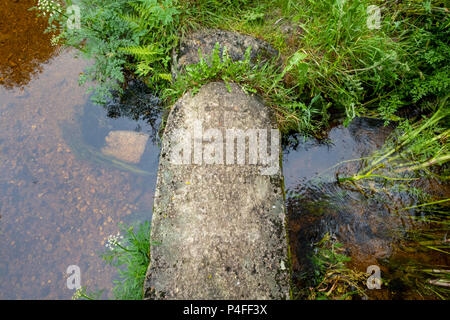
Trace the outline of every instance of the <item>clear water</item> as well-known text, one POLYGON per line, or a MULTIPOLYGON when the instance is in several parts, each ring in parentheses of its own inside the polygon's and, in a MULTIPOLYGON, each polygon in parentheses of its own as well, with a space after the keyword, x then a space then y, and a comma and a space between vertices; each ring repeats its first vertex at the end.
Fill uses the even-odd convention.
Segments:
MULTIPOLYGON (((362 161, 347 161, 368 156, 374 151, 380 148, 392 130, 393 126, 384 126, 383 121, 366 118, 356 118, 348 127, 338 126, 331 129, 326 140, 320 141, 313 139, 300 140, 297 145, 295 138, 285 147, 283 166, 285 181, 289 222, 289 237, 293 259, 294 283, 303 287, 302 274, 310 265, 309 256, 313 254, 313 244, 318 242, 327 233, 334 235, 346 248, 346 253, 351 259, 349 266, 357 271, 366 272, 368 265, 379 265, 383 279, 402 284, 395 288, 383 286, 381 290, 368 290, 369 298, 382 299, 419 299, 424 298, 410 286, 403 284, 405 274, 394 270, 419 263, 447 268, 449 264, 448 255, 433 252, 405 254, 401 247, 403 234, 411 230, 418 230, 425 226, 410 219, 415 210, 398 212, 394 209, 407 207, 417 204, 417 198, 407 193, 393 190, 387 185, 372 182, 374 192, 362 192, 357 186, 337 184, 337 177, 351 176, 359 171, 362 161), (396 264, 393 270, 392 264, 396 264)), ((432 179, 423 179, 413 183, 409 186, 420 188, 439 198, 449 197, 448 187, 432 179)))
POLYGON ((0 50, 6 50, 8 54, 1 52, 0 67, 0 293, 0 299, 70 299, 74 291, 67 288, 66 281, 67 277, 66 270, 69 265, 78 265, 81 270, 81 284, 93 290, 106 289, 104 297, 109 296, 116 272, 98 256, 105 250, 105 239, 111 234, 117 234, 119 222, 130 223, 151 219, 159 150, 154 128, 158 126, 159 113, 148 114, 136 121, 132 112, 125 112, 127 106, 112 104, 107 108, 91 104, 85 88, 78 85, 78 76, 89 63, 84 60, 74 59, 74 51, 67 51, 50 46, 50 37, 42 34, 45 24, 26 8, 33 6, 34 1, 8 1, 1 1, 0 10, 2 33, 0 50), (110 130, 129 130, 145 132, 151 135, 140 163, 130 170, 98 156, 110 130), (15 53, 8 58, 10 52, 15 53))

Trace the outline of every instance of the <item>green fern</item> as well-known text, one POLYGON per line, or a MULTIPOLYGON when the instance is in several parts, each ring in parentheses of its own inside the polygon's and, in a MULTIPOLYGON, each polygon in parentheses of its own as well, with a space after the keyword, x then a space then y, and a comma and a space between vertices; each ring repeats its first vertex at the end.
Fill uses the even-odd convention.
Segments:
POLYGON ((148 45, 146 46, 136 46, 124 47, 119 49, 120 51, 133 56, 134 57, 138 60, 143 60, 151 62, 157 60, 159 54, 159 56, 163 54, 164 50, 161 50, 161 48, 157 48, 156 45, 148 45))
POLYGON ((163 29, 172 25, 175 21, 175 19, 179 12, 175 7, 172 0, 159 1, 155 0, 141 0, 136 2, 128 2, 129 6, 132 8, 132 12, 122 15, 122 18, 129 23, 134 32, 140 33, 144 33, 144 40, 147 38, 154 40, 154 31, 165 31, 163 29))
POLYGON ((177 40, 173 26, 175 21, 179 13, 172 0, 165 0, 161 1, 155 0, 139 0, 141 1, 129 2, 131 12, 121 15, 122 20, 127 23, 132 31, 134 36, 138 37, 138 41, 139 45, 120 48, 120 51, 133 57, 136 61, 134 65, 134 70, 137 75, 141 77, 147 77, 157 87, 159 82, 164 82, 171 81, 171 76, 169 70, 170 53, 177 40))

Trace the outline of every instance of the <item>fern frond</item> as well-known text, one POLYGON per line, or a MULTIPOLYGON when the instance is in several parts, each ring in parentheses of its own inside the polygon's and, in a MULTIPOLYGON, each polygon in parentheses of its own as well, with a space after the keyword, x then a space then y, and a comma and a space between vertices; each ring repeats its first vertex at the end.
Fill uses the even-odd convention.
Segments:
POLYGON ((149 26, 152 28, 159 19, 157 10, 160 8, 156 0, 145 0, 140 3, 130 2, 130 5, 133 9, 139 16, 139 25, 146 28, 149 26))
POLYGON ((161 58, 157 56, 159 56, 162 54, 161 50, 153 45, 150 45, 146 46, 137 46, 123 47, 119 48, 120 51, 133 56, 134 57, 138 60, 144 60, 149 62, 158 60, 161 58))
POLYGON ((148 63, 144 61, 140 61, 136 67, 136 71, 135 71, 138 76, 144 77, 154 70, 148 63))
POLYGON ((136 14, 128 13, 120 16, 123 20, 129 23, 133 30, 137 30, 140 28, 141 24, 141 17, 136 14))
POLYGON ((158 76, 159 79, 164 80, 171 82, 172 82, 172 75, 169 73, 159 73, 158 76))

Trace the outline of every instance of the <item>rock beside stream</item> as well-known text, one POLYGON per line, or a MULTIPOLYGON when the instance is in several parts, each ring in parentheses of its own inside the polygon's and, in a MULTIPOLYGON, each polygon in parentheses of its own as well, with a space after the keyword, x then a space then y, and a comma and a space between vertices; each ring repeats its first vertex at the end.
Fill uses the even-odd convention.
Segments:
POLYGON ((220 46, 221 54, 225 46, 229 55, 232 60, 236 61, 245 59, 245 53, 248 47, 252 47, 250 58, 252 63, 263 63, 268 61, 273 58, 278 56, 278 51, 265 41, 246 35, 229 31, 214 29, 209 29, 196 32, 180 40, 179 48, 173 52, 173 69, 172 71, 174 78, 178 72, 182 72, 187 65, 198 63, 200 61, 199 48, 203 56, 209 58, 217 42, 220 46))
POLYGON ((117 130, 115 131, 110 131, 109 135, 105 139, 106 144, 101 150, 103 154, 107 155, 112 156, 120 160, 131 163, 139 163, 142 156, 145 150, 146 145, 149 138, 148 134, 132 131, 117 130))

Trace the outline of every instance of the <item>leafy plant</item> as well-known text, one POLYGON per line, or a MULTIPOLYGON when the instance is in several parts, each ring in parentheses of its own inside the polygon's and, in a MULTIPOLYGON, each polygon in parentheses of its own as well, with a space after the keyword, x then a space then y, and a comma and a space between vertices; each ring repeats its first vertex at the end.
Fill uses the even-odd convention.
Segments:
POLYGON ((170 61, 171 51, 177 40, 174 27, 178 22, 179 11, 176 7, 174 1, 170 0, 156 1, 158 0, 140 0, 127 3, 133 8, 132 12, 123 15, 123 19, 129 23, 129 26, 133 33, 138 39, 138 45, 120 48, 120 51, 135 57, 135 62, 133 66, 137 75, 144 78, 148 76, 147 82, 157 90, 157 84, 162 80, 171 81, 170 68, 170 61))
MULTIPOLYGON (((173 0, 158 1, 154 0, 79 0, 76 4, 80 7, 81 19, 81 28, 68 28, 67 21, 70 17, 65 14, 63 10, 59 11, 49 19, 49 30, 58 30, 59 34, 54 40, 68 46, 76 47, 86 59, 92 59, 94 63, 80 75, 80 85, 91 81, 95 86, 89 90, 94 90, 93 101, 99 104, 105 104, 112 96, 111 91, 121 93, 127 84, 127 78, 132 77, 134 72, 139 77, 143 78, 147 84, 153 87, 156 93, 164 83, 170 82, 170 53, 177 40, 174 27, 177 23, 178 10, 173 0)), ((66 1, 67 6, 73 1, 66 1)))
POLYGON ((117 269, 119 274, 120 279, 115 281, 113 292, 116 299, 125 300, 138 300, 143 299, 143 284, 150 257, 150 226, 148 221, 137 226, 121 227, 124 236, 117 235, 109 237, 107 245, 109 251, 102 256, 106 261, 117 269))
MULTIPOLYGON (((226 49, 221 54, 217 43, 210 56, 206 58, 199 51, 200 61, 196 64, 187 66, 186 73, 180 75, 172 85, 163 92, 163 98, 171 106, 178 98, 189 90, 194 94, 198 91, 201 86, 211 81, 222 80, 227 83, 232 81, 241 85, 243 89, 249 93, 259 93, 276 112, 281 128, 285 132, 292 130, 301 131, 307 133, 312 133, 324 123, 316 119, 315 114, 326 113, 326 110, 317 110, 313 100, 310 104, 306 105, 301 101, 294 87, 286 87, 283 81, 284 76, 304 59, 305 55, 299 52, 294 53, 288 62, 286 67, 280 71, 275 62, 271 61, 261 65, 251 63, 250 58, 251 47, 247 48, 244 61, 233 61, 229 56, 226 49)), ((323 115, 322 120, 327 118, 323 115)))
POLYGON ((352 295, 365 296, 363 286, 367 276, 365 273, 356 271, 348 268, 346 264, 350 261, 349 256, 345 255, 343 246, 332 236, 327 232, 319 242, 315 244, 314 254, 310 257, 313 264, 312 274, 308 273, 305 274, 306 282, 310 284, 308 288, 301 289, 297 297, 301 299, 316 300, 326 300, 330 299, 337 300, 342 300, 351 299, 352 295))
POLYGON ((77 48, 86 59, 93 59, 93 64, 86 69, 80 76, 80 84, 95 81, 95 86, 89 90, 95 91, 92 100, 97 103, 103 104, 112 96, 110 92, 115 91, 121 92, 125 81, 126 65, 129 59, 125 53, 121 52, 120 48, 132 46, 138 44, 139 38, 134 35, 130 29, 128 23, 121 18, 128 10, 126 5, 128 0, 97 0, 93 1, 81 0, 76 3, 80 7, 81 19, 81 29, 69 28, 66 23, 69 17, 64 14, 58 15, 60 30, 59 41, 65 45, 77 48))
POLYGON ((72 300, 99 300, 103 294, 104 290, 100 290, 91 292, 88 291, 87 287, 82 287, 78 289, 77 289, 73 295, 72 298, 72 300))

